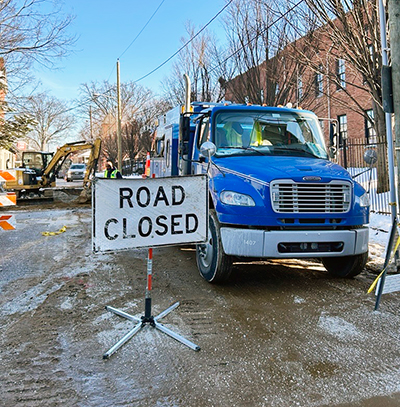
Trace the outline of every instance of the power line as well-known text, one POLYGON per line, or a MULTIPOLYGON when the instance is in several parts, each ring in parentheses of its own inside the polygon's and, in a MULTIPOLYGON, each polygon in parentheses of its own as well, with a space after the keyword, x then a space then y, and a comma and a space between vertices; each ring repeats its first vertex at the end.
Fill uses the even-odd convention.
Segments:
MULTIPOLYGON (((233 2, 233 0, 230 0, 208 23, 204 26, 188 41, 177 51, 171 56, 156 68, 151 71, 134 82, 138 82, 149 76, 155 72, 167 63, 173 58, 181 51, 185 48, 203 31, 233 2)), ((162 0, 158 7, 135 38, 132 41, 129 45, 123 52, 121 56, 125 54, 125 53, 131 46, 136 40, 158 11, 164 2, 166 0, 162 0)), ((91 101, 89 100, 64 111, 63 113, 65 113, 83 106, 89 103, 91 101)), ((115 66, 110 74, 109 79, 112 74, 115 66)))
MULTIPOLYGON (((153 18, 156 14, 164 2, 166 0, 162 0, 161 2, 150 18, 148 20, 145 25, 144 25, 140 31, 128 46, 122 53, 119 57, 118 59, 120 59, 127 51, 133 44, 141 34, 153 18)), ((114 65, 107 80, 108 81, 113 73, 115 68, 115 66, 114 65)))
POLYGON ((162 0, 158 7, 157 8, 149 19, 140 31, 128 46, 123 52, 120 56, 119 58, 121 58, 126 52, 133 44, 140 35, 144 30, 153 18, 160 8, 164 2, 166 0, 162 0))
MULTIPOLYGON (((215 70, 236 54, 242 49, 251 43, 266 31, 278 22, 285 17, 302 3, 306 0, 300 0, 284 13, 279 16, 279 17, 253 38, 246 43, 237 49, 221 62, 217 66, 213 67, 209 70, 209 74, 215 70)), ((138 82, 142 80, 150 75, 156 71, 168 62, 187 46, 225 10, 234 0, 230 0, 213 18, 176 52, 156 68, 151 71, 147 74, 133 82, 138 82)), ((91 99, 88 100, 66 110, 61 113, 65 113, 83 106, 91 102, 91 99)), ((156 12, 160 7, 165 0, 163 0, 157 9, 156 12)), ((131 46, 129 45, 127 49, 124 52, 131 46)), ((150 19, 154 16, 155 12, 154 14, 150 19)))
POLYGON ((133 82, 138 82, 144 79, 149 76, 155 72, 167 63, 173 58, 181 51, 185 48, 203 31, 234 1, 230 0, 214 17, 189 40, 177 51, 166 60, 154 69, 145 75, 138 79, 133 82))

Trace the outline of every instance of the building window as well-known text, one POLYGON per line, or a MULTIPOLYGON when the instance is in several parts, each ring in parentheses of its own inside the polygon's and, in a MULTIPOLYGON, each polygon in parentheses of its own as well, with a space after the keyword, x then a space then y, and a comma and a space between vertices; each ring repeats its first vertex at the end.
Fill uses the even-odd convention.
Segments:
POLYGON ((339 131, 339 147, 343 147, 343 140, 347 140, 348 135, 347 128, 347 115, 340 115, 339 117, 338 115, 339 131))
POLYGON ((298 96, 298 100, 300 101, 303 97, 303 85, 302 78, 300 75, 298 78, 297 84, 298 96))
POLYGON ((322 96, 323 92, 323 76, 322 72, 323 68, 321 64, 319 67, 319 71, 316 74, 315 80, 316 82, 316 95, 317 97, 322 96))
POLYGON ((345 65, 345 60, 343 59, 339 59, 337 65, 337 69, 338 85, 338 89, 345 88, 346 88, 346 84, 345 65))
POLYGON ((372 109, 366 111, 366 116, 367 114, 368 118, 365 118, 365 132, 366 136, 367 144, 376 144, 377 140, 376 133, 376 131, 374 127, 374 113, 372 109))

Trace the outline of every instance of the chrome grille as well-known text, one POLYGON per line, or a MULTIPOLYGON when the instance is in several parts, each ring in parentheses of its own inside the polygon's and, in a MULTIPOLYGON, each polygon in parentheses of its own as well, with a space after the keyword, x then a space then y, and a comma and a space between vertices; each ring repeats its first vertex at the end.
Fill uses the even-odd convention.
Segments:
POLYGON ((298 183, 288 180, 277 180, 270 183, 271 198, 272 206, 275 212, 282 213, 345 213, 350 209, 351 199, 351 183, 345 182, 333 181, 329 183, 298 183))

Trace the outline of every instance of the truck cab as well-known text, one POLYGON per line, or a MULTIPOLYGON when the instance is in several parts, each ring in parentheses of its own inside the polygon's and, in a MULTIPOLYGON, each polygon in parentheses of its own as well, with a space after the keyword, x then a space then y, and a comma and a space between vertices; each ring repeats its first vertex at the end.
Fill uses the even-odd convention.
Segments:
POLYGON ((193 103, 190 110, 173 119, 173 123, 166 120, 156 133, 159 138, 163 138, 165 150, 154 160, 153 166, 156 176, 199 174, 209 174, 209 235, 206 243, 197 245, 196 252, 197 264, 201 275, 209 282, 222 282, 228 280, 234 260, 302 258, 316 258, 321 260, 328 272, 336 276, 352 277, 362 272, 368 257, 368 243, 369 201, 367 193, 361 185, 354 181, 346 170, 330 161, 317 116, 309 111, 275 107, 193 103))

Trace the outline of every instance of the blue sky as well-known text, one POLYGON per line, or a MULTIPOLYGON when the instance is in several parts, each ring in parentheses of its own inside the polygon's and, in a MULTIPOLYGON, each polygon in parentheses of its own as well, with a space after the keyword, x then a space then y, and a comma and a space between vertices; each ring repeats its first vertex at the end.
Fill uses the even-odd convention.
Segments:
MULTIPOLYGON (((182 46, 181 37, 187 38, 185 24, 189 19, 195 26, 197 31, 211 20, 226 4, 225 0, 206 0, 202 1, 186 0, 144 0, 66 0, 64 10, 77 16, 68 31, 78 36, 74 54, 60 62, 61 69, 52 71, 40 69, 36 73, 42 84, 41 90, 46 90, 58 98, 69 101, 78 97, 80 84, 108 80, 112 83, 116 83, 116 60, 120 59, 121 82, 134 81, 145 75, 170 57, 182 46), (127 51, 126 49, 140 32, 161 3, 161 7, 144 30, 127 51)), ((138 83, 159 93, 159 82, 171 72, 172 60, 155 73, 138 83)), ((224 43, 224 33, 222 22, 223 12, 208 28, 217 34, 221 43, 224 43)))

